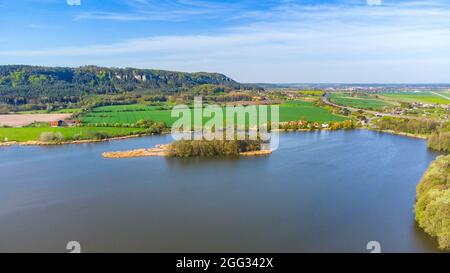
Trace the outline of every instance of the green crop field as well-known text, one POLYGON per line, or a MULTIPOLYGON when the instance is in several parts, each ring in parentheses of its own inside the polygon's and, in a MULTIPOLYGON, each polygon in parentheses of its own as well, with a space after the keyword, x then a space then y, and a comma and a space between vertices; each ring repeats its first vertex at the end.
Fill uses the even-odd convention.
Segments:
MULTIPOLYGON (((23 141, 38 140, 41 133, 48 132, 59 132, 63 134, 64 138, 71 139, 76 135, 80 135, 82 139, 88 138, 88 134, 92 135, 96 132, 102 132, 112 136, 120 136, 143 132, 145 129, 135 128, 111 127, 98 127, 92 126, 89 124, 102 123, 134 124, 139 120, 146 119, 165 122, 170 127, 178 118, 171 118, 171 108, 168 106, 149 106, 137 105, 131 105, 109 106, 95 108, 92 112, 87 113, 81 118, 88 127, 63 127, 55 128, 51 127, 46 123, 38 127, 8 128, 0 128, 0 141, 8 140, 9 141, 23 141)), ((347 118, 331 114, 325 109, 314 105, 310 102, 298 101, 293 101, 279 105, 279 118, 281 122, 290 121, 307 120, 313 122, 343 121, 347 118)), ((207 121, 211 118, 203 118, 203 122, 207 121)), ((269 120, 271 120, 270 111, 268 108, 269 120)))
POLYGON ((170 126, 174 121, 171 117, 171 111, 167 106, 167 110, 163 110, 166 108, 159 106, 149 106, 141 105, 135 104, 137 105, 127 105, 111 106, 97 107, 91 112, 84 114, 82 118, 83 123, 93 124, 98 123, 110 123, 131 124, 135 123, 139 120, 150 120, 160 122, 164 122, 170 126))
POLYGON ((354 97, 350 97, 344 94, 340 93, 331 93, 330 97, 330 101, 339 105, 356 108, 365 109, 369 109, 380 110, 387 106, 391 106, 391 104, 387 102, 380 99, 375 99, 367 97, 367 98, 354 97))
MULTIPOLYGON (((84 123, 88 124, 103 123, 125 123, 132 124, 142 119, 147 119, 158 122, 164 122, 170 127, 178 118, 171 118, 171 112, 170 107, 135 105, 123 105, 121 106, 109 106, 96 108, 91 112, 85 114, 82 119, 84 123)), ((342 121, 347 118, 331 114, 325 109, 313 105, 311 102, 296 101, 280 105, 279 117, 281 122, 304 119, 309 121, 316 122, 342 121)), ((204 122, 210 119, 208 118, 203 118, 204 122)))
POLYGON ((302 95, 314 96, 319 97, 323 95, 324 93, 324 91, 310 90, 302 90, 298 92, 302 95))
POLYGON ((408 92, 390 93, 386 93, 381 95, 385 97, 386 97, 400 101, 409 102, 418 102, 436 104, 448 104, 450 103, 450 99, 446 99, 445 97, 449 97, 450 98, 449 94, 445 92, 434 92, 418 91, 416 92, 408 92), (437 95, 439 94, 443 95, 441 96, 437 95))
POLYGON ((279 116, 281 122, 289 121, 308 120, 306 121, 317 122, 344 121, 344 120, 348 119, 342 116, 333 115, 323 108, 315 106, 312 102, 297 101, 293 101, 280 105, 280 118, 279 116))
POLYGON ((45 127, 25 127, 21 128, 0 128, 0 141, 4 141, 6 137, 10 141, 31 141, 38 140, 41 133, 48 132, 58 132, 62 133, 64 137, 69 139, 76 135, 81 135, 82 139, 86 139, 88 133, 92 134, 96 132, 101 132, 106 133, 111 136, 119 136, 128 135, 133 133, 137 133, 143 131, 143 129, 135 128, 122 128, 100 127, 92 128, 94 127, 63 127, 59 128, 45 127))

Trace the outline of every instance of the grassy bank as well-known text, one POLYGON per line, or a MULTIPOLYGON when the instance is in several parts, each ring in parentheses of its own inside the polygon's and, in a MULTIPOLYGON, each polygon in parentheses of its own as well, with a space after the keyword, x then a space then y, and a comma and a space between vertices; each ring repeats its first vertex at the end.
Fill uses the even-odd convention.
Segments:
POLYGON ((450 155, 438 157, 430 166, 426 172, 417 188, 417 201, 415 206, 416 220, 421 228, 426 232, 437 239, 440 247, 442 249, 450 250, 450 155))
POLYGON ((63 127, 59 128, 45 127, 25 127, 23 128, 0 128, 0 139, 2 142, 6 138, 10 141, 24 142, 25 141, 33 141, 38 140, 42 133, 62 133, 64 140, 79 139, 90 139, 95 135, 100 133, 109 137, 116 137, 142 133, 146 130, 139 128, 122 128, 100 127, 63 127))

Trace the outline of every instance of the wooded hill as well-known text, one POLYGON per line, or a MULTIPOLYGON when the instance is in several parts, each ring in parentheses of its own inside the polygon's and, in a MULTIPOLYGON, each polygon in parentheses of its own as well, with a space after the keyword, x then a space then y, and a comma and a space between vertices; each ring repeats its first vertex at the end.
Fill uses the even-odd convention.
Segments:
POLYGON ((14 65, 0 66, 0 103, 6 103, 12 105, 17 105, 30 103, 77 102, 81 96, 92 94, 115 94, 125 92, 151 91, 167 93, 184 91, 197 86, 208 84, 222 86, 233 89, 242 89, 247 87, 222 74, 201 72, 197 73, 188 73, 148 69, 122 68, 109 68, 93 66, 87 66, 75 68, 61 67, 49 67, 14 65))

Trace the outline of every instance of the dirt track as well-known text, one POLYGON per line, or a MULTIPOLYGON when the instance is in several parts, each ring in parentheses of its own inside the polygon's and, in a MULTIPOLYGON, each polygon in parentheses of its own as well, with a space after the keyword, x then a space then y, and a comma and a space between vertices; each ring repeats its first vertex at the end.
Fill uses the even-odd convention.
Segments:
POLYGON ((6 115, 0 115, 0 125, 3 125, 15 127, 19 127, 28 125, 34 122, 48 122, 67 119, 72 115, 70 114, 10 114, 6 115))

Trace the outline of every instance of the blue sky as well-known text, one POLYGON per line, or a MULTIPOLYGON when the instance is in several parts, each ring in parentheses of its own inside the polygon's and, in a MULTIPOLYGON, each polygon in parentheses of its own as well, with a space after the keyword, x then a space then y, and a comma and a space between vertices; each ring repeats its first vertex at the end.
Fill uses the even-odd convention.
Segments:
POLYGON ((242 82, 295 82, 390 83, 450 83, 450 0, 325 0, 321 1, 303 0, 228 0, 172 0, 0 0, 0 64, 20 64, 74 66, 93 64, 103 66, 152 68, 193 72, 197 71, 220 72, 242 82))

